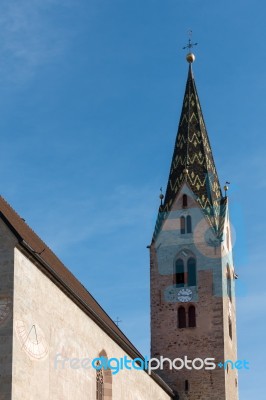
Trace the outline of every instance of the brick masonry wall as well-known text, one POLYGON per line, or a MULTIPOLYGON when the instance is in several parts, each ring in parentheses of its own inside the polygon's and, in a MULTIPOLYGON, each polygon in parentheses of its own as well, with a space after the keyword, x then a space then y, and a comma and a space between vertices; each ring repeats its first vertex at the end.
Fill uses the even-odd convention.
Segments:
MULTIPOLYGON (((230 358, 236 359, 235 303, 233 299, 231 310, 233 327, 233 340, 229 339, 228 322, 228 297, 226 291, 226 276, 224 272, 224 260, 221 253, 222 249, 220 244, 215 247, 207 246, 205 239, 208 235, 214 242, 215 238, 211 236, 208 224, 197 204, 193 201, 190 190, 185 186, 176 201, 171 212, 161 228, 161 232, 151 246, 150 251, 151 307, 151 356, 157 358, 163 356, 171 359, 188 357, 190 359, 212 357, 218 363, 230 358), (182 250, 193 253, 197 260, 197 288, 192 288, 194 292, 191 301, 187 303, 182 303, 178 300, 170 301, 165 294, 167 289, 175 284, 173 277, 175 260, 182 250), (178 329, 178 309, 181 304, 187 310, 192 303, 196 308, 196 318, 197 324, 195 328, 178 329), (180 235, 179 217, 183 215, 192 215, 193 235, 180 235), (189 206, 187 210, 182 210, 181 197, 184 192, 189 196, 189 206)), ((172 388, 178 392, 180 400, 237 400, 238 398, 235 382, 236 375, 234 370, 228 373, 224 369, 217 368, 213 370, 188 370, 184 368, 177 371, 170 371, 166 366, 160 373, 162 377, 172 388), (185 391, 187 379, 190 390, 185 391)))

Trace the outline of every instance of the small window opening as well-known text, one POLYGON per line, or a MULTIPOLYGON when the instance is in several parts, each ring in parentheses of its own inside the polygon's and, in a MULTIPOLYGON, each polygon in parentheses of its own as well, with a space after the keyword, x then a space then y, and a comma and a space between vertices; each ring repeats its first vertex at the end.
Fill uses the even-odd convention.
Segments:
POLYGON ((229 327, 229 335, 232 341, 232 323, 230 317, 228 321, 229 327))
POLYGON ((230 271, 229 265, 227 263, 227 293, 230 300, 231 302, 232 300, 232 283, 230 271))
POLYGON ((186 312, 184 307, 182 306, 178 308, 178 327, 181 328, 186 328, 186 312))
POLYGON ((192 233, 192 221, 191 216, 187 216, 186 219, 187 234, 188 233, 192 233))
POLYGON ((182 259, 178 259, 176 262, 175 280, 176 285, 179 287, 183 287, 185 283, 184 265, 184 263, 182 259))
POLYGON ((182 204, 183 208, 187 208, 187 203, 188 205, 187 200, 187 196, 188 195, 184 194, 182 200, 182 204))
POLYGON ((196 261, 193 257, 189 258, 187 263, 188 281, 188 286, 196 286, 196 261))
POLYGON ((190 327, 196 327, 196 314, 195 305, 194 307, 193 305, 189 307, 188 314, 188 322, 189 320, 188 325, 190 327))
POLYGON ((184 216, 183 215, 180 219, 181 233, 181 234, 185 234, 185 229, 186 221, 184 216))
MULTIPOLYGON (((97 369, 96 372, 96 400, 103 400, 104 398, 104 385, 103 370, 101 369, 97 369)), ((101 363, 97 363, 97 366, 101 365, 99 364, 101 363)))

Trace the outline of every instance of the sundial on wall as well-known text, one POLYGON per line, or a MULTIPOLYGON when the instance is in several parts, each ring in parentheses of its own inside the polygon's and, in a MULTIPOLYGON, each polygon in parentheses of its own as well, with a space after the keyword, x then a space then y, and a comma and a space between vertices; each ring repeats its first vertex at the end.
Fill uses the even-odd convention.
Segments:
POLYGON ((16 334, 21 344, 21 347, 31 359, 40 360, 45 359, 48 354, 48 345, 45 338, 43 331, 41 329, 36 323, 32 324, 28 324, 22 320, 16 320, 15 325, 16 334))
POLYGON ((193 232, 194 239, 194 243, 197 249, 200 253, 206 257, 214 259, 219 259, 220 256, 219 247, 221 244, 221 240, 216 238, 216 237, 213 231, 206 222, 205 218, 202 218, 196 225, 193 232), (202 241, 203 236, 204 237, 204 241, 202 243, 202 241))
POLYGON ((10 315, 11 313, 11 300, 9 297, 5 296, 0 296, 0 326, 3 325, 10 315))

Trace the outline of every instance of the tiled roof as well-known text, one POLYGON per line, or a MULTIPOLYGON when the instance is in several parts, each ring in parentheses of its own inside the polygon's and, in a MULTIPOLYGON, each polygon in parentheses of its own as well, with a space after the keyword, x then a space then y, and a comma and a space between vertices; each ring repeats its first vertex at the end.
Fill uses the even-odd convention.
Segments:
POLYGON ((190 187, 196 196, 198 202, 204 211, 215 231, 218 232, 219 228, 219 224, 220 202, 222 198, 222 194, 209 140, 201 108, 197 92, 191 64, 190 64, 180 120, 170 171, 168 183, 163 206, 163 212, 169 212, 173 203, 184 181, 187 180, 190 187), (187 175, 183 172, 187 169, 187 175))

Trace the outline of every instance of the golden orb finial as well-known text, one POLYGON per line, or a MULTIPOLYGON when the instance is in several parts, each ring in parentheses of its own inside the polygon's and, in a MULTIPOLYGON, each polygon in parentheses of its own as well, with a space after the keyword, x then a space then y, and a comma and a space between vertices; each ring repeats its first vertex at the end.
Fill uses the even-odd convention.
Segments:
POLYGON ((186 59, 189 64, 190 62, 190 64, 194 62, 196 57, 195 56, 193 53, 189 53, 186 55, 186 59))

